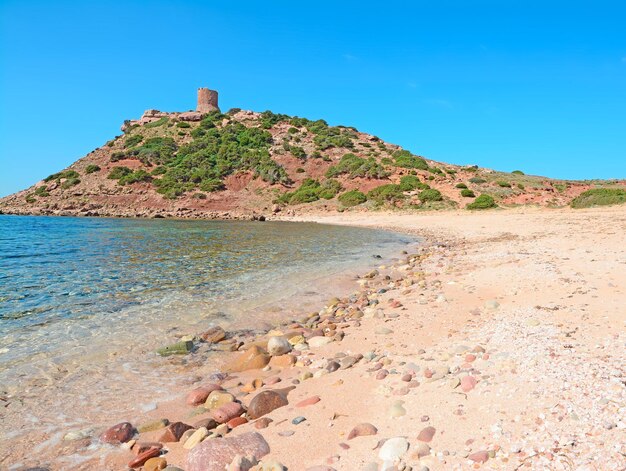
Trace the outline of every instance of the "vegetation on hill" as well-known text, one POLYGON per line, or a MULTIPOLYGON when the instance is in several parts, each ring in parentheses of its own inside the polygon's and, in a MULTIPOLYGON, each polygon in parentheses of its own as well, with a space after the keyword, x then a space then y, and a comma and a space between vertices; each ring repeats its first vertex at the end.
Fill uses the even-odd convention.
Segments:
POLYGON ((614 188, 598 188, 594 189, 591 189, 584 192, 572 200, 571 204, 572 208, 587 208, 597 206, 613 205, 626 203, 626 189, 614 188))
POLYGON ((90 195, 99 195, 112 200, 119 194, 132 205, 163 206, 163 202, 155 202, 155 191, 170 201, 165 206, 183 208, 187 211, 206 206, 198 200, 210 200, 211 207, 219 208, 218 201, 227 202, 228 208, 238 208, 242 203, 266 209, 273 202, 278 205, 303 205, 332 200, 322 206, 346 209, 366 203, 368 208, 395 207, 416 210, 426 210, 465 207, 470 210, 531 203, 552 206, 586 207, 624 202, 626 189, 616 188, 597 188, 575 196, 593 185, 600 186, 602 182, 582 182, 558 181, 525 174, 521 171, 506 173, 470 166, 458 166, 433 162, 348 126, 330 126, 325 120, 313 120, 270 112, 254 113, 234 109, 224 114, 216 112, 205 115, 201 121, 186 121, 175 113, 147 123, 127 122, 124 132, 81 160, 80 164, 52 175, 20 197, 20 203, 49 208, 79 208, 88 205, 90 195), (67 206, 61 200, 72 200, 67 206), (179 203, 173 201, 186 195, 179 203), (228 188, 229 193, 218 193, 228 188))

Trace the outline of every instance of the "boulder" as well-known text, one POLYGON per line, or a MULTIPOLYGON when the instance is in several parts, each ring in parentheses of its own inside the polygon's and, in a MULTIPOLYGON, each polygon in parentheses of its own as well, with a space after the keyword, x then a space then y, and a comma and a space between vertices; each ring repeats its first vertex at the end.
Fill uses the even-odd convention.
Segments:
POLYGON ((258 460, 270 452, 270 447, 263 437, 258 432, 250 432, 234 437, 217 438, 204 441, 193 448, 188 454, 186 471, 223 471, 233 460, 238 455, 258 460))
POLYGON ((203 113, 192 111, 188 111, 190 112, 184 112, 179 114, 178 117, 181 121, 198 121, 202 120, 203 116, 204 116, 203 113))
POLYGON ((223 389, 222 387, 216 384, 210 384, 203 386, 199 387, 189 392, 186 398, 186 404, 194 406, 204 403, 207 399, 210 394, 214 391, 223 389))

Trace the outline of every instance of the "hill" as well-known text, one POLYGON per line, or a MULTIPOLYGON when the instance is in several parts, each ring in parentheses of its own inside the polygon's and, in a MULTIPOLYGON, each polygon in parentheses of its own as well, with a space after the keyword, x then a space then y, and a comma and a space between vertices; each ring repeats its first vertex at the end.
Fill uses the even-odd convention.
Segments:
POLYGON ((278 212, 299 213, 308 211, 369 210, 385 207, 415 210, 436 210, 456 208, 481 209, 499 206, 534 205, 557 207, 567 205, 585 191, 599 187, 625 188, 624 182, 568 181, 525 175, 520 171, 507 173, 471 166, 460 166, 432 161, 351 127, 330 125, 324 120, 311 120, 266 111, 262 113, 232 109, 223 115, 216 106, 214 110, 167 113, 148 109, 140 120, 124 122, 123 133, 61 171, 26 189, 0 200, 0 212, 7 214, 33 214, 142 217, 250 218, 278 212))

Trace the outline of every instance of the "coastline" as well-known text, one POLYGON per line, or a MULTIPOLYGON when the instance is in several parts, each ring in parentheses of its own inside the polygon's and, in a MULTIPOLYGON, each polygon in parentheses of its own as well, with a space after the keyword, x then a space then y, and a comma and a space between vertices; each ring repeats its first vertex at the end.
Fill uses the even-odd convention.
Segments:
MULTIPOLYGON (((330 338, 330 343, 301 350, 287 361, 294 366, 278 366, 286 355, 263 369, 232 373, 230 378, 216 381, 247 407, 259 391, 296 386, 287 395, 289 404, 268 414, 274 421, 261 430, 253 422, 236 426, 226 437, 259 431, 271 450, 264 460, 273 459, 292 469, 378 469, 396 455, 404 469, 467 469, 474 467, 510 469, 525 465, 537 470, 600 465, 609 470, 625 466, 626 392, 624 385, 624 312, 624 249, 621 244, 626 223, 626 210, 618 207, 582 211, 521 209, 475 214, 436 214, 362 213, 298 216, 291 219, 401 230, 424 238, 424 244, 412 258, 361 277, 362 289, 357 296, 327 303, 318 319, 311 317, 278 327, 281 335, 330 338), (375 425, 376 434, 347 439, 352 428, 363 422, 375 425), (378 441, 395 438, 398 448, 391 451, 378 441), (297 408, 296 403, 318 396, 320 401, 297 408), (264 385, 251 391, 249 385, 260 378, 264 385), (295 426, 291 421, 299 415, 307 419, 295 426)), ((185 404, 184 393, 212 381, 207 373, 191 384, 181 386, 181 396, 146 415, 146 420, 165 417, 191 424, 211 414, 191 415, 195 409, 185 404)), ((121 469, 134 456, 132 452, 104 446, 97 461, 101 469, 121 469)), ((163 456, 170 463, 188 471, 183 443, 167 443, 168 453, 163 456)), ((267 343, 267 336, 250 335, 240 350, 267 343)), ((158 439, 163 430, 140 434, 141 442, 158 439)), ((93 460, 74 469, 93 469, 93 460)), ((80 450, 85 441, 65 444, 80 450)), ((228 353, 229 361, 240 353, 228 353)))

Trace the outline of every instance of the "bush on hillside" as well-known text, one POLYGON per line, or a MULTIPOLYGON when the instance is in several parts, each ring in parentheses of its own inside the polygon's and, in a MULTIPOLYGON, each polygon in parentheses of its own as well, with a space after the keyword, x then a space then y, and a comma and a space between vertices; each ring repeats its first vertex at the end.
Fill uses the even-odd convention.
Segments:
POLYGON ((367 199, 375 202, 379 204, 388 203, 394 203, 405 198, 402 190, 399 185, 393 184, 386 184, 375 188, 369 191, 367 195, 367 199))
POLYGON ((419 157, 412 154, 406 150, 400 150, 393 153, 393 156, 396 166, 406 168, 411 168, 423 170, 427 170, 429 169, 428 165, 424 159, 419 157))
POLYGON ((363 203, 367 201, 367 198, 365 194, 358 190, 353 190, 345 192, 338 197, 338 201, 345 207, 351 207, 356 206, 363 203))
POLYGON ((481 194, 481 195, 477 197, 475 201, 465 207, 470 210, 477 210, 488 209, 492 208, 497 207, 494 199, 489 195, 485 194, 481 194))
POLYGON ((87 166, 85 170, 85 173, 88 174, 94 173, 101 170, 101 169, 98 165, 92 164, 91 164, 87 166))
POLYGON ((341 159, 339 163, 328 168, 326 175, 329 179, 346 173, 350 178, 362 177, 369 178, 384 178, 388 176, 388 172, 385 171, 384 167, 377 162, 374 158, 365 159, 357 156, 351 153, 346 153, 341 159))
POLYGON ((428 185, 420 181, 418 177, 414 175, 407 175, 400 178, 400 188, 404 191, 410 191, 418 189, 421 190, 425 190, 430 188, 428 185))
POLYGON ((572 200, 570 204, 572 208, 578 208, 576 209, 598 206, 621 204, 626 203, 626 189, 620 188, 597 188, 595 189, 591 189, 584 192, 572 200))
POLYGON ((525 173, 523 171, 519 170, 515 170, 511 172, 512 174, 519 175, 525 175, 525 173))
POLYGON ((462 189, 461 192, 461 196, 464 197, 472 198, 475 197, 475 193, 472 190, 468 189, 462 189))
POLYGON ((506 188, 511 188, 511 184, 509 182, 505 181, 497 181, 496 184, 501 187, 506 188))
POLYGON ((464 183, 459 183, 454 186, 458 189, 466 189, 468 188, 466 184, 464 183))
POLYGON ((426 189, 428 190, 423 190, 418 196, 418 197, 422 203, 439 201, 443 200, 443 197, 439 190, 433 189, 426 189))
POLYGON ((134 172, 130 169, 130 168, 122 166, 116 166, 118 167, 113 167, 107 178, 110 179, 118 180, 123 177, 132 173, 134 172))
POLYGON ((486 183, 486 180, 480 177, 473 177, 469 179, 469 182, 475 184, 481 184, 486 183))

